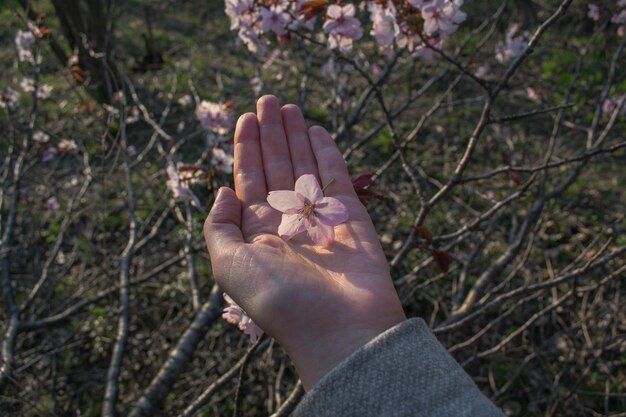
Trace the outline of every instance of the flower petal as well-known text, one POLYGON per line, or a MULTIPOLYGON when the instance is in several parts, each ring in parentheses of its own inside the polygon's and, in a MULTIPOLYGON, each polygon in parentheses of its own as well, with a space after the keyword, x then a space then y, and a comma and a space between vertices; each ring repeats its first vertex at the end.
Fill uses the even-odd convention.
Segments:
POLYGON ((305 198, 309 200, 308 203, 314 203, 323 198, 323 193, 317 180, 315 176, 310 174, 305 174, 298 178, 295 184, 295 191, 301 195, 305 198))
POLYGON ((245 326, 244 333, 248 335, 250 337, 250 341, 254 344, 263 333, 264 333, 262 329, 252 321, 249 321, 245 326))
POLYGON ((324 197, 315 207, 315 215, 323 222, 331 226, 335 226, 348 220, 348 209, 342 202, 335 198, 331 197, 324 197))
POLYGON ((297 234, 304 232, 306 229, 303 220, 302 215, 298 214, 283 214, 281 222, 278 229, 278 234, 286 241, 290 239, 297 234))
POLYGON ((228 306, 223 310, 222 317, 224 320, 231 324, 238 325, 243 317, 243 312, 240 308, 233 306, 228 306))
POLYGON ((325 247, 330 245, 335 239, 335 235, 333 226, 327 224, 315 217, 307 218, 304 222, 307 232, 309 236, 313 241, 316 245, 325 247))
POLYGON ((284 213, 290 214, 294 214, 303 208, 303 201, 298 197, 298 193, 293 191, 283 190, 269 192, 267 197, 267 201, 271 207, 275 209, 284 213))

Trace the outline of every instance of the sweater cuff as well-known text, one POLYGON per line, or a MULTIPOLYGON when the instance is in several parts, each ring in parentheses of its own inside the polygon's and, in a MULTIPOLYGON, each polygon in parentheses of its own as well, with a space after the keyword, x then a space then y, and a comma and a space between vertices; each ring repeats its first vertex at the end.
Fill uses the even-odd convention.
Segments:
POLYGON ((387 330, 356 351, 325 375, 304 398, 293 414, 297 417, 314 416, 427 416, 504 416, 501 412, 481 393, 471 379, 438 341, 422 319, 409 319, 387 330))

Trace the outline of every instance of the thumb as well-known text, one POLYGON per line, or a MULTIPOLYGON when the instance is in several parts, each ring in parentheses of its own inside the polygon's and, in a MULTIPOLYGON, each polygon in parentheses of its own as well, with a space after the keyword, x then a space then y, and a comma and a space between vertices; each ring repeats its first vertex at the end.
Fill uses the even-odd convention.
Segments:
POLYGON ((241 205, 234 191, 227 187, 221 187, 218 191, 214 204, 204 224, 204 235, 206 243, 213 265, 222 262, 221 257, 233 253, 236 247, 244 242, 241 230, 241 205))

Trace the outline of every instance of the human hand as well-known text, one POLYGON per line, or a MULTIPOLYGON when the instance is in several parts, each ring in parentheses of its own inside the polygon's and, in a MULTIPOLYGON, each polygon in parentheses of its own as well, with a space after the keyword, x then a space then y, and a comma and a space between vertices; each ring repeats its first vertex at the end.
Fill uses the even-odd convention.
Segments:
POLYGON ((406 318, 391 280, 386 260, 368 212, 358 199, 351 182, 344 159, 327 131, 317 125, 308 129, 300 109, 294 105, 280 106, 276 96, 264 96, 257 101, 257 114, 247 113, 239 118, 235 131, 234 164, 235 191, 225 187, 220 189, 212 209, 205 223, 204 232, 216 281, 250 316, 265 331, 283 346, 293 361, 307 390, 343 359, 379 334, 406 318), (295 181, 303 174, 314 174, 323 186, 333 180, 324 195, 337 198, 348 208, 349 220, 335 227, 335 241, 328 247, 315 246, 306 234, 299 234, 286 242, 276 235, 282 214, 267 204, 268 191, 293 190, 295 181))

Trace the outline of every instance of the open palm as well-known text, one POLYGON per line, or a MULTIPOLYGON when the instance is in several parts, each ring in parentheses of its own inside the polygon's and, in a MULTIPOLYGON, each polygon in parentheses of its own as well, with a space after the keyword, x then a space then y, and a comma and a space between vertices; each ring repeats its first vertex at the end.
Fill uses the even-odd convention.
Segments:
POLYGON ((301 112, 296 105, 287 105, 281 109, 277 97, 265 96, 258 100, 257 113, 245 113, 237 122, 234 150, 235 164, 234 171, 236 194, 230 189, 221 189, 205 225, 205 236, 217 282, 252 318, 261 328, 280 342, 294 362, 305 385, 310 387, 339 361, 378 334, 405 318, 390 278, 386 261, 369 215, 357 197, 348 174, 345 162, 330 135, 321 127, 307 128, 301 112), (268 205, 267 196, 269 191, 294 189, 295 180, 305 174, 315 175, 321 184, 333 183, 324 191, 326 195, 339 199, 348 208, 349 220, 335 227, 335 242, 327 247, 316 246, 304 232, 286 242, 276 235, 282 214, 268 205))

